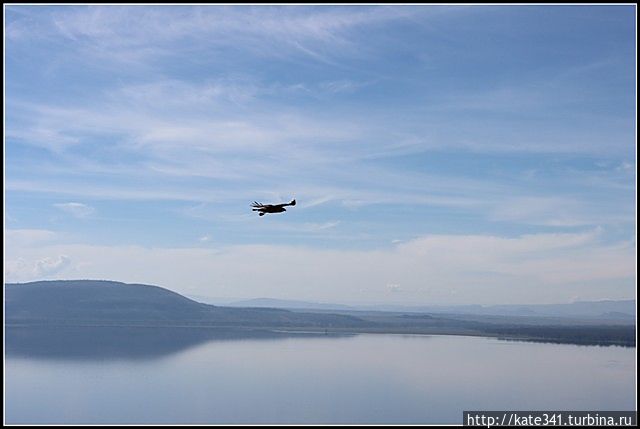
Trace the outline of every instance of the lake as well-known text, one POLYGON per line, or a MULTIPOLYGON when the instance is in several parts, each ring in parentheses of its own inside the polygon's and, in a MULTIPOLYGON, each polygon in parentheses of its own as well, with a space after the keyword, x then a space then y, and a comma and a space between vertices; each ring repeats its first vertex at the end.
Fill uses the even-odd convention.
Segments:
POLYGON ((5 423, 107 424, 112 423, 152 424, 261 423, 462 423, 463 410, 635 410, 635 348, 588 346, 505 341, 485 337, 365 334, 343 336, 259 331, 216 331, 186 328, 165 329, 143 328, 6 328, 5 385, 5 423))

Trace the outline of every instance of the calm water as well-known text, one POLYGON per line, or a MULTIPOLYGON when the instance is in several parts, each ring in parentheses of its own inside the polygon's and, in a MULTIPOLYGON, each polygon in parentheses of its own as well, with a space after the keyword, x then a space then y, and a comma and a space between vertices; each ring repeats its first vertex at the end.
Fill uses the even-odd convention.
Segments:
POLYGON ((635 410, 635 348, 583 346, 501 341, 487 338, 456 336, 366 335, 344 336, 270 334, 257 332, 205 334, 186 329, 170 330, 86 329, 82 331, 35 331, 7 328, 5 378, 6 423, 462 423, 462 410, 502 409, 535 410, 635 410))

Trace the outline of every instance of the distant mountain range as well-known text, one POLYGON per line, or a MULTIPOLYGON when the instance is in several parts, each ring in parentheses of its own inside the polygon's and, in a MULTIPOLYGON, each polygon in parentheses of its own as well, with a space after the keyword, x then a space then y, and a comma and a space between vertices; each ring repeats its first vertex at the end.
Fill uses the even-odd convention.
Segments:
MULTIPOLYGON (((193 342, 219 335, 220 330, 269 330, 273 332, 376 333, 470 335, 492 336, 507 339, 586 344, 635 346, 635 320, 627 317, 630 311, 628 302, 605 302, 583 303, 549 306, 522 306, 408 307, 386 306, 353 307, 290 301, 257 300, 237 302, 232 306, 218 306, 198 302, 166 289, 156 286, 92 280, 69 280, 65 281, 45 281, 17 284, 5 284, 5 326, 11 330, 14 339, 31 340, 26 343, 40 345, 49 334, 32 330, 53 327, 56 332, 63 328, 92 328, 94 332, 80 331, 84 336, 105 335, 105 328, 168 328, 162 331, 140 331, 136 333, 151 341, 154 335, 183 335, 173 328, 185 328, 193 342), (542 315, 558 313, 575 318, 546 317, 542 315), (506 311, 508 316, 495 315, 497 311, 506 311), (601 315, 595 318, 588 319, 585 315, 601 315), (283 305, 294 309, 272 308, 283 305), (463 314, 461 310, 477 312, 463 314)), ((114 338, 118 338, 120 331, 114 331, 114 338)))
POLYGON ((273 308, 304 310, 343 311, 383 311, 390 312, 413 313, 450 314, 507 316, 554 317, 585 318, 593 318, 615 320, 635 320, 636 314, 636 300, 617 300, 585 301, 563 304, 513 305, 493 305, 489 306, 475 305, 441 306, 377 305, 347 305, 264 298, 243 300, 226 303, 225 306, 240 307, 273 308))
POLYGON ((352 311, 356 311, 364 307, 361 306, 353 306, 328 303, 321 303, 293 300, 289 300, 265 298, 257 298, 253 299, 243 300, 230 302, 224 305, 235 307, 251 307, 270 308, 298 309, 321 310, 331 310, 352 311))

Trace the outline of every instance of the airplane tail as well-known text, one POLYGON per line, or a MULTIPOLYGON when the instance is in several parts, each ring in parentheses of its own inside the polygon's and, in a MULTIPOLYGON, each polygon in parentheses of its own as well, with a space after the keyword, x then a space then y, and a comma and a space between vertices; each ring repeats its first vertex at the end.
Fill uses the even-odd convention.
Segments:
POLYGON ((296 205, 296 201, 294 198, 289 204, 289 205, 294 206, 296 205))

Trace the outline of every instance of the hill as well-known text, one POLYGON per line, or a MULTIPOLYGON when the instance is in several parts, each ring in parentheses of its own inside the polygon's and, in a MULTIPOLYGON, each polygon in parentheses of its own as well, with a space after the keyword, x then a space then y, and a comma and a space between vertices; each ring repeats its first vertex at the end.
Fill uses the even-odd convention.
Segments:
MULTIPOLYGON (((291 310, 271 308, 226 307, 201 303, 160 287, 140 284, 128 284, 110 281, 72 280, 68 281, 46 281, 5 285, 5 325, 14 329, 33 327, 96 327, 196 328, 252 329, 259 328, 301 332, 366 333, 476 335, 530 341, 560 342, 565 343, 635 346, 635 324, 589 320, 512 316, 499 316, 401 312, 325 310, 291 310)), ((18 331, 21 338, 33 336, 33 331, 18 331)), ((209 336, 212 332, 204 332, 204 337, 209 336)))
POLYGON ((221 307, 200 303, 158 286, 131 284, 109 281, 83 280, 70 280, 66 281, 45 281, 5 285, 5 318, 7 323, 18 324, 34 324, 55 323, 69 325, 97 324, 102 325, 129 325, 150 324, 174 326, 184 324, 201 326, 330 327, 338 326, 343 327, 371 326, 373 323, 348 315, 299 313, 281 309, 221 307))

